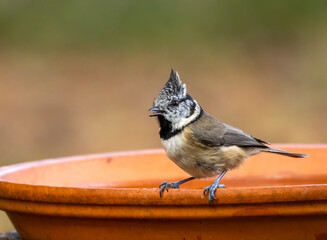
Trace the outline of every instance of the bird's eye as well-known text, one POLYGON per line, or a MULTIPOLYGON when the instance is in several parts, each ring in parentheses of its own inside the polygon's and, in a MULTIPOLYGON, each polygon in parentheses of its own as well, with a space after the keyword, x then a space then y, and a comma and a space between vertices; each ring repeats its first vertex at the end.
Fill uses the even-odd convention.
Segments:
POLYGON ((179 102, 175 100, 173 101, 172 101, 171 105, 175 107, 178 107, 179 106, 179 102))

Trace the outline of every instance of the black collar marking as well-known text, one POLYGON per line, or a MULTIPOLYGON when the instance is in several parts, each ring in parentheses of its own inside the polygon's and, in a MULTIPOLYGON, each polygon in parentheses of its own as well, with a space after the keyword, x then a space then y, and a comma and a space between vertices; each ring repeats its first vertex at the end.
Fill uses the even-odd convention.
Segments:
POLYGON ((200 108, 200 114, 192 121, 186 125, 182 128, 174 131, 172 131, 172 123, 164 118, 163 116, 158 116, 159 126, 160 124, 160 130, 159 135, 160 133, 160 138, 164 140, 167 140, 172 137, 182 132, 184 129, 186 127, 192 123, 196 121, 203 115, 203 111, 201 107, 200 108))

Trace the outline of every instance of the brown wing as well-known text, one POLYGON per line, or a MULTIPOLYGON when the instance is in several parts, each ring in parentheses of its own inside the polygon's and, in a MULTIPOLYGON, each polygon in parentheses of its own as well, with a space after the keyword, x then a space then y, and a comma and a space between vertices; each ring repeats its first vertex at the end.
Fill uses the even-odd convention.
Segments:
POLYGON ((204 113, 202 117, 191 125, 189 126, 192 128, 193 134, 196 140, 203 144, 207 146, 234 146, 234 145, 242 147, 259 147, 266 148, 267 143, 259 139, 257 139, 239 129, 223 123, 214 117, 206 113, 204 113))

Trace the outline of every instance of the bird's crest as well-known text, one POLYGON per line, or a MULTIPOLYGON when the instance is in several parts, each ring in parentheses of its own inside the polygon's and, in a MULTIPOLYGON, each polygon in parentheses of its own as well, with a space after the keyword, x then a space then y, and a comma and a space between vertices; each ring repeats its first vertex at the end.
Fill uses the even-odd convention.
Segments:
POLYGON ((172 68, 169 80, 167 82, 160 92, 155 100, 155 105, 157 106, 164 101, 169 101, 176 100, 184 98, 187 94, 186 85, 182 83, 179 76, 177 72, 175 72, 172 68))

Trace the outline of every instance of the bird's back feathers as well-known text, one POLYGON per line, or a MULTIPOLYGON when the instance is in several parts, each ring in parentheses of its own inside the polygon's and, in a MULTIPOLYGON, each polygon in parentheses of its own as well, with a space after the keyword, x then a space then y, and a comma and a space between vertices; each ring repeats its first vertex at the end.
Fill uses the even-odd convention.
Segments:
POLYGON ((255 138, 239 129, 221 122, 217 119, 209 114, 205 113, 199 119, 190 126, 192 128, 195 139, 201 143, 207 146, 211 146, 215 147, 222 146, 228 147, 229 146, 250 147, 267 148, 266 142, 255 138))
POLYGON ((229 125, 221 122, 217 119, 209 114, 204 112, 202 116, 195 122, 190 126, 192 129, 193 135, 197 141, 206 146, 219 147, 227 147, 234 146, 248 148, 253 148, 261 149, 256 153, 261 152, 266 152, 278 154, 290 157, 303 158, 308 155, 288 152, 284 150, 278 149, 273 149, 266 146, 267 142, 254 137, 246 133, 239 129, 229 125))

